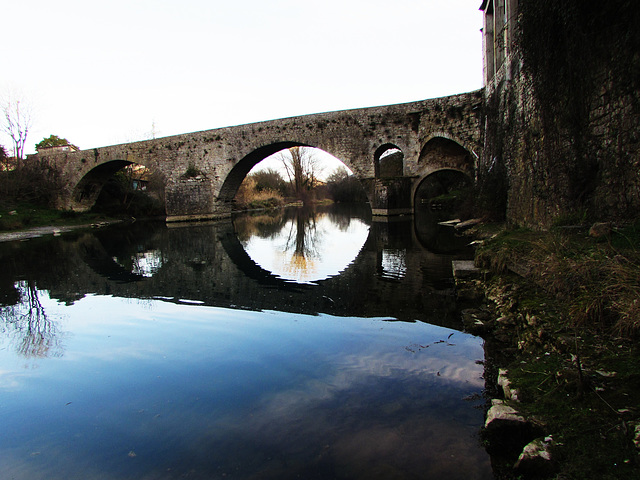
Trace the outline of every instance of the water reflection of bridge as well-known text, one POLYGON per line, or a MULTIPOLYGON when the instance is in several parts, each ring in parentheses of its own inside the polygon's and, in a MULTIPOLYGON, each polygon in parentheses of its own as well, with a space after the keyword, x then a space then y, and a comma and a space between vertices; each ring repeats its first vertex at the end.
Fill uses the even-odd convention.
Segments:
POLYGON ((451 294, 450 267, 452 256, 434 254, 425 249, 416 236, 413 222, 373 223, 368 237, 359 255, 340 275, 309 284, 287 282, 262 268, 249 257, 238 239, 232 223, 226 222, 167 229, 166 225, 137 225, 48 239, 35 239, 17 248, 17 244, 5 244, 0 247, 0 256, 7 268, 1 273, 2 304, 17 303, 19 295, 15 285, 16 280, 28 278, 41 290, 48 290, 53 298, 70 304, 88 294, 145 299, 153 298, 174 302, 194 301, 213 306, 313 314, 323 313, 342 316, 383 317, 408 321, 421 320, 438 325, 459 328, 451 294))

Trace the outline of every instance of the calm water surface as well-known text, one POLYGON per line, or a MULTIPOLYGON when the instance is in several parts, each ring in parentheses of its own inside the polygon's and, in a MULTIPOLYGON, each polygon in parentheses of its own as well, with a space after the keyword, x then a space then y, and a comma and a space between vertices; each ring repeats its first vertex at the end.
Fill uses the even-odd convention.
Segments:
MULTIPOLYGON (((489 461, 476 436, 483 420, 482 342, 461 332, 451 293, 451 252, 432 253, 433 235, 422 235, 411 220, 387 225, 373 222, 364 214, 331 210, 282 212, 205 225, 171 228, 150 223, 0 245, 0 424, 0 479, 170 479, 174 478, 305 479, 415 479, 492 479, 489 461)), ((453 248, 452 239, 435 242, 453 248)))

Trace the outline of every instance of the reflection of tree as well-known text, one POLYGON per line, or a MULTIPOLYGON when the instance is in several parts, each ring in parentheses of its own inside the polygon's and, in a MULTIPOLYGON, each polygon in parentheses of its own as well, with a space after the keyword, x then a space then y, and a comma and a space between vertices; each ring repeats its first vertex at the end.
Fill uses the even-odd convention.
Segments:
POLYGON ((286 220, 282 210, 273 210, 275 211, 262 212, 259 214, 247 214, 239 216, 234 219, 234 224, 235 232, 239 240, 244 244, 253 236, 257 236, 261 238, 275 238, 281 231, 286 223, 286 220))
POLYGON ((329 218, 334 225, 341 231, 347 231, 351 224, 351 217, 343 215, 337 214, 329 214, 329 218))
POLYGON ((126 254, 122 256, 114 256, 113 260, 127 271, 131 273, 135 276, 150 278, 157 273, 166 261, 166 259, 162 251, 158 249, 144 250, 144 246, 140 246, 141 251, 130 254, 126 254))
POLYGON ((290 266, 292 272, 303 272, 309 270, 313 261, 319 258, 319 251, 318 246, 322 241, 322 232, 317 229, 317 222, 318 220, 316 212, 310 209, 304 209, 299 212, 295 219, 289 222, 289 230, 285 245, 285 251, 293 251, 290 266))
POLYGON ((28 358, 39 358, 62 355, 62 347, 59 341, 57 327, 55 323, 48 318, 40 300, 39 293, 33 281, 19 282, 16 286, 20 294, 20 302, 15 305, 0 307, 0 317, 4 323, 3 330, 15 339, 18 353, 28 358))

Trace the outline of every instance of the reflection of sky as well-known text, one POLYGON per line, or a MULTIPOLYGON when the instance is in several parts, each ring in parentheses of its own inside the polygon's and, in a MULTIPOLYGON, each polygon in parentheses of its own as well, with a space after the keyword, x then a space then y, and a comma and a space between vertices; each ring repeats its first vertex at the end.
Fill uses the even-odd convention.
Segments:
POLYGON ((281 478, 294 473, 305 479, 305 467, 321 473, 325 462, 337 471, 365 473, 389 464, 400 471, 437 475, 444 471, 448 478, 489 478, 486 458, 473 436, 481 424, 483 413, 461 398, 482 390, 481 367, 474 362, 483 356, 480 340, 462 333, 422 323, 389 322, 384 320, 247 311, 105 297, 89 296, 67 307, 43 297, 43 305, 51 316, 66 318, 61 327, 66 333, 63 357, 32 360, 28 367, 11 349, 0 349, 0 393, 2 397, 0 451, 0 478, 175 478, 185 474, 197 479, 235 472, 235 478, 281 478))
POLYGON ((384 249, 382 252, 382 265, 383 271, 386 276, 390 276, 394 278, 402 278, 406 273, 407 268, 406 263, 406 250, 392 249, 384 249))
POLYGON ((162 266, 162 258, 160 250, 154 250, 152 251, 148 251, 137 253, 133 258, 133 273, 146 277, 152 277, 162 266))
MULTIPOLYGON (((151 250, 149 251, 139 252, 130 257, 132 273, 146 277, 152 277, 162 266, 162 255, 160 250, 151 250)), ((112 259, 117 263, 126 268, 126 266, 121 264, 122 263, 115 257, 112 259)))
POLYGON ((305 241, 305 255, 300 255, 296 250, 296 243, 297 223, 292 221, 288 222, 279 233, 269 238, 262 238, 256 235, 251 237, 244 245, 247 254, 259 265, 266 270, 281 278, 299 283, 309 283, 335 276, 345 269, 357 256, 367 239, 369 228, 364 222, 358 219, 352 219, 347 228, 340 228, 330 220, 330 216, 324 215, 317 218, 315 228, 307 230, 305 241))

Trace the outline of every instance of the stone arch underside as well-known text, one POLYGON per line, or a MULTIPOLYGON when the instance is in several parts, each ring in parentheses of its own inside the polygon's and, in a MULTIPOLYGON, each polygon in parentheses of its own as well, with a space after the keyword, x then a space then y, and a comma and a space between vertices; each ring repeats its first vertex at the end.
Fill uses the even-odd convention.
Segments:
POLYGON ((104 186, 111 177, 124 168, 131 165, 136 165, 143 166, 151 170, 152 175, 157 175, 164 176, 155 166, 148 164, 154 162, 141 161, 138 159, 133 159, 125 160, 116 158, 116 159, 104 161, 83 174, 80 179, 72 188, 69 205, 65 206, 75 211, 88 211, 94 206, 104 186))
POLYGON ((424 177, 435 171, 442 169, 448 169, 461 171, 473 179, 475 175, 475 164, 474 155, 466 148, 456 141, 442 136, 434 136, 428 140, 422 148, 418 160, 418 173, 420 177, 424 177))
POLYGON ((93 168, 82 177, 73 190, 71 208, 76 211, 87 211, 93 207, 105 183, 117 172, 123 168, 134 162, 123 160, 113 160, 101 164, 93 168))
POLYGON ((420 152, 418 163, 418 178, 414 185, 413 197, 414 211, 417 214, 427 209, 442 208, 444 203, 445 211, 454 212, 459 204, 461 193, 474 185, 475 166, 474 155, 456 141, 440 136, 435 136, 425 143, 420 152))
POLYGON ((420 180, 416 188, 415 197, 416 195, 416 206, 418 203, 418 198, 425 199, 437 197, 445 195, 452 191, 471 187, 473 183, 470 177, 464 172, 460 170, 448 168, 444 168, 434 171, 420 180))

